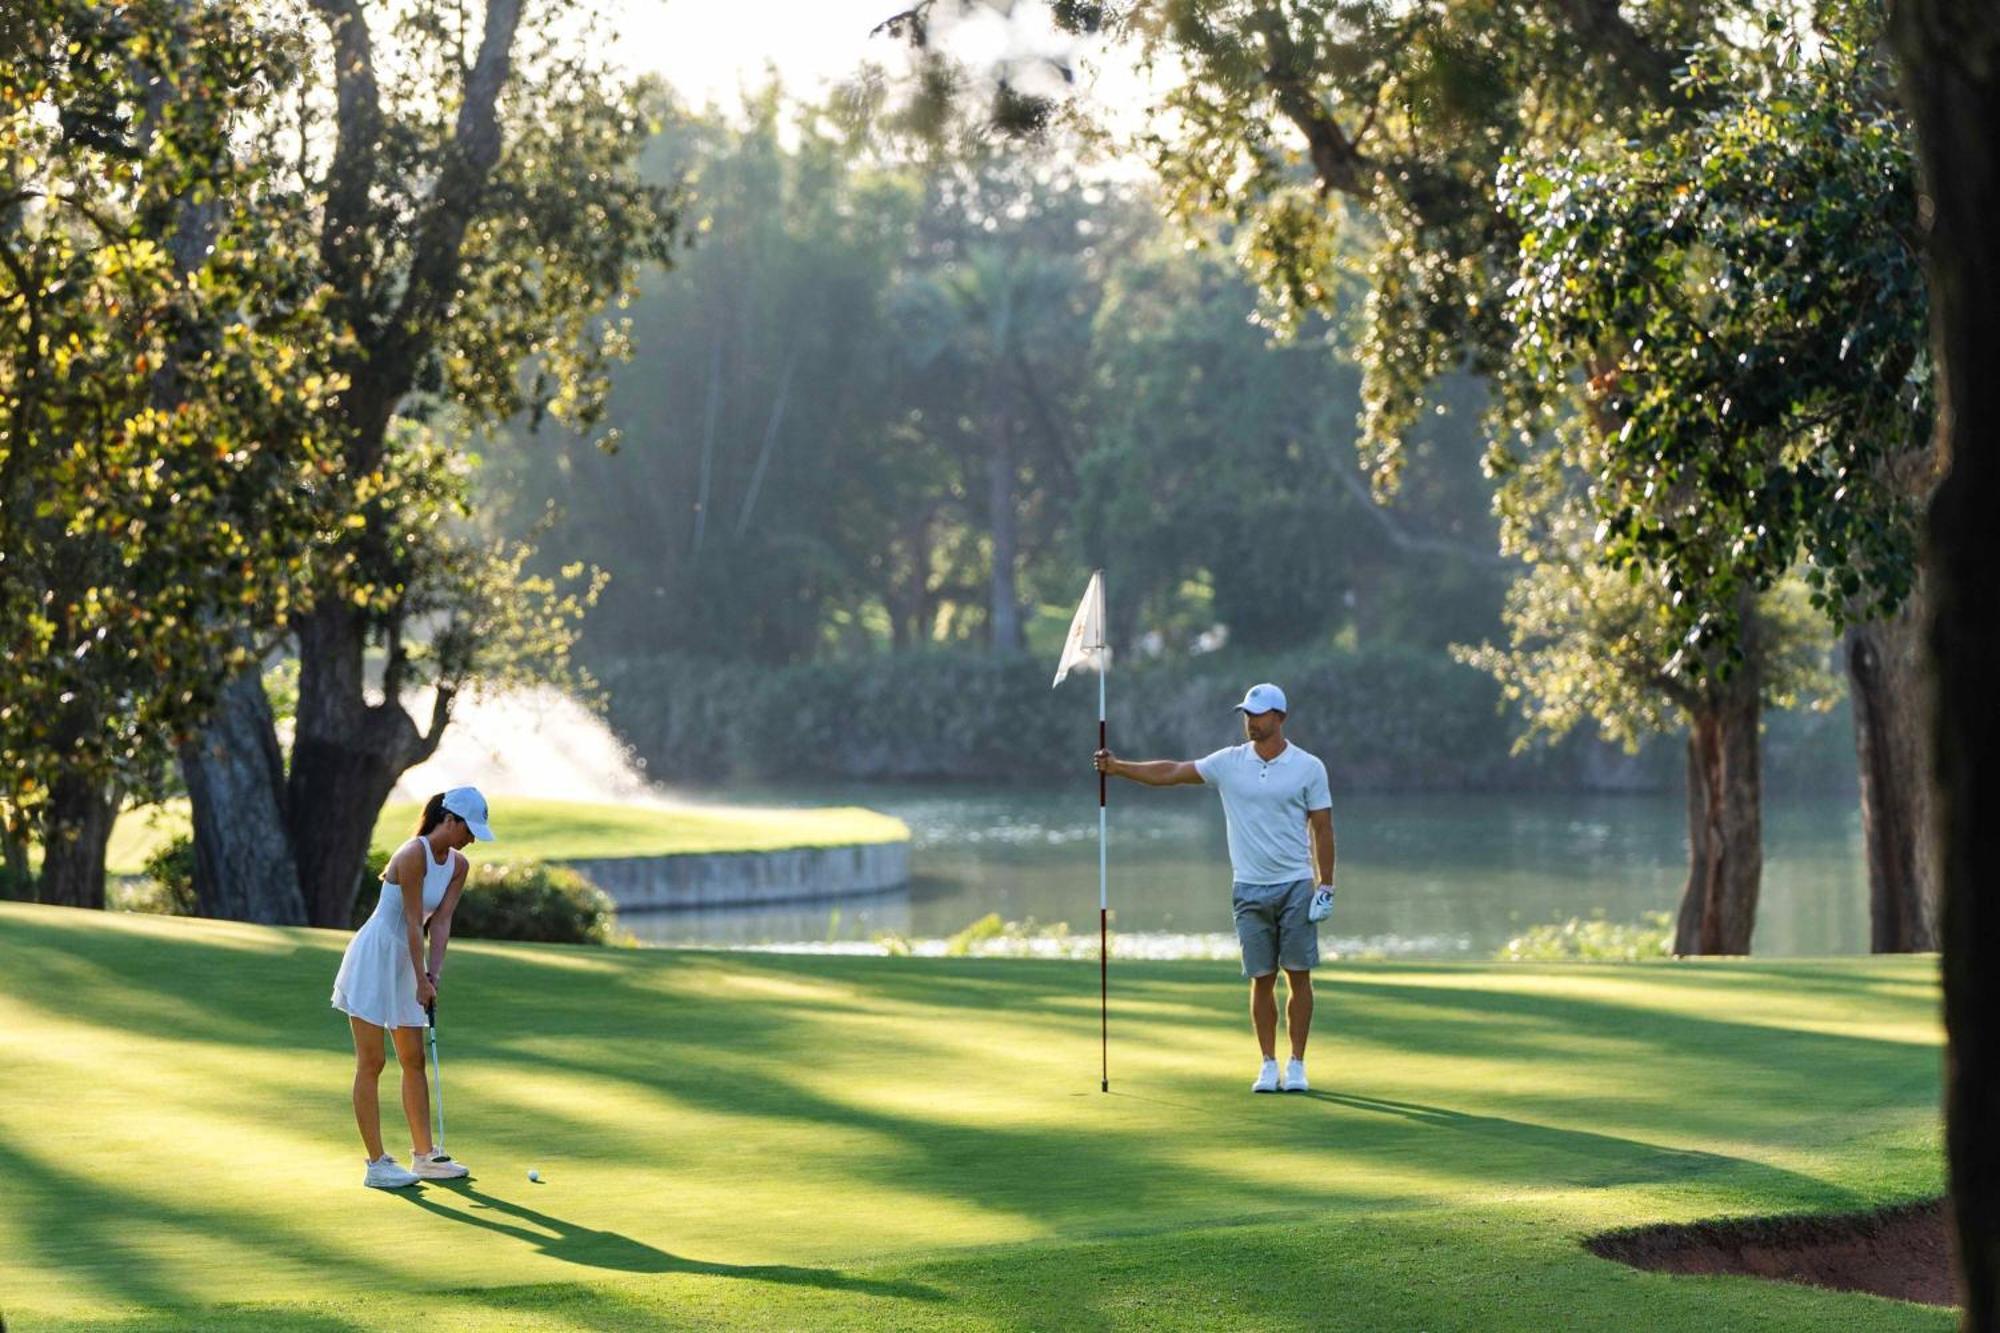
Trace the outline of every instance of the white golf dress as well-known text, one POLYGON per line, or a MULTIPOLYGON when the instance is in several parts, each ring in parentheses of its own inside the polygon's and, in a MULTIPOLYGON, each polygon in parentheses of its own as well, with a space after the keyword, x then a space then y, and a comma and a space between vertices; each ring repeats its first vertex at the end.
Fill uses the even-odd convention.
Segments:
MULTIPOLYGON (((401 886, 386 878, 387 868, 376 908, 348 945, 335 980, 331 998, 331 1006, 366 1022, 387 1028, 426 1026, 426 1014, 417 997, 416 979, 409 952, 401 886)), ((441 904, 455 873, 456 854, 447 850, 443 863, 432 860, 427 839, 417 838, 426 865, 421 899, 426 920, 441 904)))

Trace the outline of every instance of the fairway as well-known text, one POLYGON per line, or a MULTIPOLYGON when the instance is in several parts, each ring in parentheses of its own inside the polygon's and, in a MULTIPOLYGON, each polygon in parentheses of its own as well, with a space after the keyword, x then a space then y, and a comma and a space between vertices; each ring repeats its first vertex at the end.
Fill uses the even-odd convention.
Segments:
MULTIPOLYGON (((475 1169, 471 1183, 400 1195, 366 1190, 346 1096, 352 1063, 344 1024, 326 1002, 344 933, 0 905, 0 1304, 10 1333, 52 1328, 214 1329, 786 1327, 1543 1329, 1950 1328, 1947 1311, 1746 1279, 1674 1279, 1594 1259, 1577 1242, 1599 1228, 1720 1215, 1860 1208, 1939 1193, 1937 963, 1931 957, 1611 966, 1343 964, 1323 969, 1308 1096, 1255 1097, 1241 981, 1226 963, 1115 965, 1111 1096, 1097 1092, 1097 968, 1063 962, 830 958, 453 943, 440 1006, 450 1149, 475 1169)), ((384 1080, 386 1143, 405 1156, 392 1072, 384 1080)))

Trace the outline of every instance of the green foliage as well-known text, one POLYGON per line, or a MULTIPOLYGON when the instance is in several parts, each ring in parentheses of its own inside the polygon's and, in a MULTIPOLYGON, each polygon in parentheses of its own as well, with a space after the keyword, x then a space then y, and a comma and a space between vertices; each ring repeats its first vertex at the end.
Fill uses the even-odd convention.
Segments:
POLYGON ((547 863, 527 862, 496 864, 482 862, 473 866, 451 921, 454 937, 603 945, 615 942, 616 910, 610 898, 573 870, 547 863))
POLYGON ((147 856, 144 868, 146 888, 142 902, 131 905, 133 910, 150 911, 173 915, 191 916, 196 914, 197 904, 194 880, 195 859, 192 837, 179 834, 147 856))
POLYGON ((640 180, 629 168, 658 111, 651 87, 617 76, 603 58, 604 16, 588 4, 480 7, 448 0, 381 8, 145 0, 113 6, 49 0, 0 53, 0 419, 0 625, 12 671, 0 687, 0 811, 14 840, 41 816, 58 773, 70 804, 111 791, 158 795, 177 747, 203 725, 223 683, 298 632, 307 701, 296 710, 302 735, 320 725, 404 757, 434 744, 454 695, 475 681, 588 683, 568 665, 569 642, 602 582, 583 567, 529 573, 527 546, 482 535, 465 494, 468 458, 440 442, 516 414, 598 432, 609 364, 626 353, 623 325, 603 312, 628 294, 638 266, 666 260, 675 226, 670 186, 640 180), (384 711, 398 714, 405 691, 431 685, 438 701, 427 729, 368 725, 359 660, 379 650, 384 711))
MULTIPOLYGON (((1594 720, 1601 736, 1633 752, 1647 735, 1674 730, 1723 687, 1688 649, 1672 601, 1655 582, 1603 565, 1581 533, 1573 501, 1565 513, 1545 522, 1534 564, 1509 590, 1503 617, 1509 633, 1508 646, 1455 647, 1455 658, 1498 679, 1504 700, 1517 707, 1526 725, 1515 747, 1519 751, 1538 739, 1559 739, 1584 722, 1594 720)), ((1790 708, 1805 700, 1826 707, 1840 688, 1829 671, 1824 623, 1814 611, 1802 584, 1795 579, 1756 599, 1741 641, 1752 654, 1762 699, 1769 708, 1790 708)))
POLYGON ((1122 9, 1117 25, 1166 89, 1143 141, 1177 217, 1228 226, 1237 254, 1264 294, 1266 320, 1279 331, 1299 328, 1309 313, 1344 305, 1358 316, 1364 457, 1380 488, 1392 489, 1404 466, 1408 440, 1438 379, 1455 369, 1487 374, 1501 365, 1514 339, 1504 300, 1516 268, 1518 228, 1498 205, 1496 183, 1509 157, 1533 160, 1562 147, 1656 133, 1648 109, 1684 116, 1695 101, 1674 75, 1682 50, 1730 33, 1759 7, 1747 0, 1711 0, 1601 15, 1597 8, 1511 0, 1467 6, 1438 0, 1392 7, 1341 0, 1140 0, 1122 9))
POLYGON ((1517 329, 1497 413, 1493 471, 1513 480, 1553 438, 1571 463, 1588 469, 1598 560, 1658 578, 1669 597, 1666 614, 1698 663, 1740 656, 1739 593, 1773 588, 1804 554, 1815 605, 1835 619, 1886 615, 1906 598, 1915 575, 1915 504, 1929 488, 1932 393, 1913 137, 1890 93, 1891 72, 1862 31, 1834 29, 1808 57, 1791 34, 1772 39, 1767 83, 1743 90, 1701 74, 1717 105, 1691 124, 1647 141, 1566 153, 1552 162, 1516 161, 1502 177, 1500 195, 1522 233, 1520 274, 1507 309, 1517 329))
POLYGON ((1002 938, 1007 934, 1008 923, 996 913, 989 913, 952 935, 946 942, 946 957, 962 957, 970 955, 977 946, 1002 938))
POLYGON ((694 117, 671 124, 647 151, 650 173, 690 176, 701 239, 667 283, 646 286, 630 310, 641 360, 622 372, 607 424, 622 440, 614 456, 579 440, 502 438, 491 451, 485 487, 513 533, 533 530, 551 499, 564 521, 546 534, 542 567, 579 559, 612 576, 582 644, 593 663, 669 654, 746 660, 763 666, 990 639, 1003 523, 1013 525, 1015 598, 1029 617, 1073 600, 1089 567, 1110 567, 1118 642, 1158 628, 1172 653, 1221 621, 1236 644, 1270 652, 1314 642, 1350 625, 1361 639, 1440 645, 1490 627, 1506 570, 1492 555, 1494 525, 1477 465, 1479 388, 1460 378, 1439 395, 1451 409, 1412 432, 1402 505, 1378 511, 1350 452, 1358 382, 1337 327, 1317 320, 1287 346, 1245 320, 1256 292, 1212 251, 1190 251, 1161 229, 1148 188, 1088 181, 1038 155, 909 157, 839 109, 789 103, 775 87, 753 99, 747 124, 694 117), (995 500, 996 466, 1012 498, 995 500))
MULTIPOLYGON (((1393 511, 1378 508, 1354 460, 1351 441, 1359 400, 1358 376, 1333 328, 1314 317, 1310 336, 1277 345, 1243 317, 1253 295, 1219 257, 1158 240, 1115 269, 1093 334, 1098 386, 1094 440, 1079 466, 1078 530, 1102 549, 1113 583, 1114 640, 1129 644, 1133 627, 1172 623, 1194 583, 1210 592, 1201 629, 1224 623, 1232 644, 1266 654, 1317 641, 1349 623, 1365 641, 1442 642, 1464 627, 1488 624, 1505 571, 1495 558, 1470 409, 1457 420, 1432 419, 1411 441, 1410 487, 1393 511)), ((1470 386, 1460 385, 1460 406, 1472 407, 1470 386)))
POLYGON ((1669 912, 1648 913, 1639 923, 1614 923, 1597 916, 1535 926, 1508 941, 1494 956, 1501 961, 1552 962, 1579 961, 1591 962, 1634 961, 1672 957, 1673 919, 1669 912))
POLYGON ((324 404, 342 382, 327 366, 332 340, 294 221, 267 202, 268 176, 236 148, 269 97, 294 89, 297 51, 288 31, 257 7, 224 2, 192 6, 149 0, 112 9, 64 1, 36 7, 31 40, 0 55, 0 162, 8 163, 9 191, 0 208, 0 584, 0 618, 10 669, 0 687, 0 796, 12 822, 33 819, 57 773, 130 790, 152 787, 174 743, 202 719, 220 682, 260 652, 309 598, 312 576, 326 558, 331 517, 349 497, 336 478, 324 404))
MULTIPOLYGON (((661 780, 729 778, 1045 779, 1074 772, 1094 728, 1095 694, 1088 681, 1051 694, 1045 660, 940 650, 754 672, 690 659, 640 658, 604 668, 609 718, 661 780)), ((1496 782, 1558 783, 1571 780, 1577 756, 1571 749, 1510 760, 1511 736, 1493 685, 1474 671, 1428 651, 1387 649, 1253 658, 1229 651, 1177 662, 1118 667, 1110 697, 1112 745, 1126 755, 1196 756, 1241 740, 1229 709, 1250 680, 1277 678, 1297 702, 1291 734, 1327 760, 1337 783, 1350 788, 1448 788, 1496 782)))

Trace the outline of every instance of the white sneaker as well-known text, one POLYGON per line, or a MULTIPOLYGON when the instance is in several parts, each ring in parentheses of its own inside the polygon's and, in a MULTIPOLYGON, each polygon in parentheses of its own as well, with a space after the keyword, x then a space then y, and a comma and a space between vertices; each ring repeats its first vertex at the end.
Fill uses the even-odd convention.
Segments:
POLYGON ((1252 1086, 1253 1093, 1277 1093, 1280 1087, 1278 1065, 1276 1059, 1268 1059, 1263 1062, 1259 1075, 1252 1086))
POLYGON ((388 1189, 404 1188, 418 1183, 420 1177, 399 1166, 393 1157, 385 1153, 381 1158, 368 1163, 364 1183, 368 1187, 388 1189))
POLYGON ((411 1171, 417 1177, 425 1179, 457 1179, 469 1176, 469 1169, 447 1155, 434 1151, 428 1154, 418 1153, 413 1148, 411 1171))
POLYGON ((1283 1080, 1283 1092, 1304 1092, 1309 1090, 1309 1084, 1302 1059, 1294 1058, 1287 1063, 1283 1080))

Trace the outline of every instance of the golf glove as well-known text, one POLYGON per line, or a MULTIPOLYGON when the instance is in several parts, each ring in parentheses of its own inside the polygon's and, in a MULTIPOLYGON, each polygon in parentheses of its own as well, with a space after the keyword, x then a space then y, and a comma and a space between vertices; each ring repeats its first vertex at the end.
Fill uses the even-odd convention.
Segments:
POLYGON ((1333 910, 1335 891, 1331 885, 1320 885, 1315 892, 1310 903, 1308 914, 1309 922, 1317 924, 1328 918, 1333 910))

